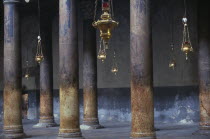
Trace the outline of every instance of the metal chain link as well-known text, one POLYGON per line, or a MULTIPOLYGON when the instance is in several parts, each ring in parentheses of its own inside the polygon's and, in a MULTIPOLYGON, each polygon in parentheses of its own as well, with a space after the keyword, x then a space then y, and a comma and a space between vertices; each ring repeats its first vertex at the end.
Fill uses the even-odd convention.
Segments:
POLYGON ((97 10, 98 0, 95 0, 95 8, 94 15, 94 19, 93 19, 95 22, 96 18, 96 14, 97 10))
POLYGON ((113 4, 113 0, 110 0, 111 2, 112 15, 113 20, 114 18, 114 13, 113 4))

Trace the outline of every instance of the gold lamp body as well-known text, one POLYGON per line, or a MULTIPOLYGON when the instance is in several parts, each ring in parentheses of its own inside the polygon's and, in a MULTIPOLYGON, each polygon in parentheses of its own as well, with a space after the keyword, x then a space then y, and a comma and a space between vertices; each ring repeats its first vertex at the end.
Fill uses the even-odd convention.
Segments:
POLYGON ((44 56, 42 55, 36 55, 35 60, 37 62, 40 64, 44 59, 44 56))
POLYGON ((182 45, 181 50, 187 55, 191 52, 193 52, 193 49, 191 43, 187 42, 184 42, 182 45))
POLYGON ((102 61, 103 63, 106 58, 106 54, 105 50, 100 50, 97 57, 98 57, 98 59, 102 61))
POLYGON ((104 8, 102 9, 103 13, 101 16, 101 19, 97 20, 99 21, 94 21, 92 25, 94 26, 92 27, 96 27, 95 28, 100 30, 100 36, 106 45, 107 43, 108 45, 108 42, 110 39, 112 35, 112 30, 116 27, 117 27, 119 23, 115 21, 111 18, 111 14, 109 12, 109 8, 104 8))
POLYGON ((30 76, 29 73, 26 73, 24 77, 28 80, 30 76))
POLYGON ((116 67, 112 67, 111 72, 115 74, 116 75, 118 71, 118 68, 116 67))
POLYGON ((176 64, 175 60, 171 60, 173 61, 170 61, 169 66, 169 68, 172 68, 174 70, 176 66, 176 64))

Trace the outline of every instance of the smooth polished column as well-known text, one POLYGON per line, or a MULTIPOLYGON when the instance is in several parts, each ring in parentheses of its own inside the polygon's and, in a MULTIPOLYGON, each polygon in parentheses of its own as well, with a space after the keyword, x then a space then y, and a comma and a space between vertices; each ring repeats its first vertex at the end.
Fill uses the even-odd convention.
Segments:
MULTIPOLYGON (((41 28, 41 35, 43 50, 44 59, 40 64, 40 119, 38 124, 34 126, 32 126, 36 128, 43 127, 51 127, 56 126, 55 121, 54 123, 53 108, 53 71, 52 52, 52 20, 50 11, 45 11, 45 12, 41 14, 41 20, 40 24, 41 28)), ((41 5, 42 9, 47 8, 42 6, 41 5)))
POLYGON ((19 15, 18 6, 19 0, 4 0, 4 128, 3 126, 4 134, 5 138, 17 138, 22 137, 24 136, 22 122, 22 107, 21 103, 22 99, 21 82, 22 75, 21 74, 21 51, 20 40, 19 15))
POLYGON ((198 27, 199 47, 199 54, 198 58, 199 68, 199 87, 200 111, 200 128, 203 129, 210 129, 210 17, 209 13, 210 11, 208 5, 208 0, 202 0, 197 3, 199 3, 199 7, 198 12, 199 10, 198 19, 198 27))
POLYGON ((96 35, 96 29, 92 26, 94 13, 94 5, 95 0, 83 0, 82 2, 81 0, 81 5, 83 16, 83 93, 84 99, 83 97, 84 103, 84 114, 83 125, 81 125, 82 130, 83 129, 98 129, 103 127, 99 124, 98 115, 98 109, 97 82, 97 56, 96 35))
POLYGON ((85 20, 83 26, 84 41, 83 46, 83 83, 84 103, 84 114, 83 125, 86 125, 85 129, 97 129, 103 127, 99 125, 98 116, 98 110, 97 91, 97 61, 96 50, 97 52, 96 43, 96 32, 92 25, 93 20, 85 20))
POLYGON ((150 0, 130 0, 130 40, 130 45, 131 67, 131 102, 132 120, 132 124, 131 137, 135 138, 140 137, 146 137, 155 135, 154 130, 154 114, 153 93, 153 89, 152 84, 153 86, 152 57, 151 31, 150 14, 150 0))
POLYGON ((59 8, 59 56, 60 84, 60 122, 59 137, 72 138, 82 138, 82 135, 80 130, 79 115, 79 79, 78 70, 79 72, 78 63, 78 44, 77 27, 76 4, 77 0, 60 0, 59 3, 60 3, 59 8))

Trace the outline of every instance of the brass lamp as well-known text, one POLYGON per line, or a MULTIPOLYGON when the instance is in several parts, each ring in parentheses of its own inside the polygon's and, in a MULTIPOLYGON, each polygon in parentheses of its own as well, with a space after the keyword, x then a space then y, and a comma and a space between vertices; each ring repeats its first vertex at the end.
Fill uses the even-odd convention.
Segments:
POLYGON ((118 72, 118 66, 116 60, 116 54, 114 50, 113 64, 112 69, 111 67, 111 72, 115 74, 116 76, 118 72))
POLYGON ((116 67, 112 67, 111 72, 115 74, 116 75, 118 71, 118 68, 116 67))
POLYGON ((185 53, 186 57, 186 60, 188 60, 188 54, 191 52, 193 52, 193 47, 192 47, 190 39, 188 26, 187 21, 188 21, 186 17, 184 17, 183 19, 182 17, 183 26, 184 24, 183 36, 183 40, 181 48, 181 51, 185 53))
POLYGON ((104 50, 99 50, 98 55, 99 56, 97 56, 99 60, 101 60, 103 63, 106 58, 106 51, 104 50))
MULTIPOLYGON (((172 42, 170 45, 171 46, 171 58, 170 58, 171 60, 169 61, 169 68, 170 68, 172 69, 175 70, 176 67, 176 62, 174 57, 174 44, 173 44, 173 41, 172 42)), ((173 36, 173 35, 172 35, 173 36)), ((173 40, 173 39, 172 40, 173 40)))
POLYGON ((188 60, 188 56, 189 52, 193 52, 193 47, 192 49, 191 43, 187 42, 184 42, 182 45, 181 51, 182 50, 184 52, 186 56, 186 60, 188 60))
POLYGON ((29 71, 28 67, 29 69, 28 62, 27 60, 26 63, 26 72, 24 76, 24 78, 26 78, 28 80, 30 76, 29 71))
POLYGON ((28 80, 29 76, 30 77, 29 73, 26 73, 24 77, 28 80))
POLYGON ((38 38, 37 50, 35 58, 35 61, 39 63, 40 64, 44 59, 43 53, 42 50, 41 38, 39 35, 38 38))
POLYGON ((174 70, 176 66, 176 61, 174 59, 170 61, 169 64, 169 68, 173 69, 174 70))
POLYGON ((110 8, 111 10, 110 6, 110 2, 111 0, 108 2, 104 2, 103 0, 102 8, 102 12, 103 12, 101 16, 101 19, 97 20, 99 21, 94 21, 92 24, 95 28, 100 30, 100 36, 102 39, 106 49, 108 49, 108 43, 112 35, 112 30, 116 27, 117 27, 119 23, 115 21, 112 19, 112 15, 110 11, 111 11, 110 8))

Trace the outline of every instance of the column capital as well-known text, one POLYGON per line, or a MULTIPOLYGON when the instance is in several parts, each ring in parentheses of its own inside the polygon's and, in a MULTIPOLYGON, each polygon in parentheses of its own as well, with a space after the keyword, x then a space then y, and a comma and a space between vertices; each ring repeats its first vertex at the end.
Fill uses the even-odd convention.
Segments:
POLYGON ((88 19, 93 19, 94 17, 95 2, 95 0, 81 0, 80 5, 80 10, 82 14, 83 18, 83 19, 87 20, 88 19))
POLYGON ((9 3, 20 3, 20 0, 3 0, 3 2, 4 4, 9 3))

